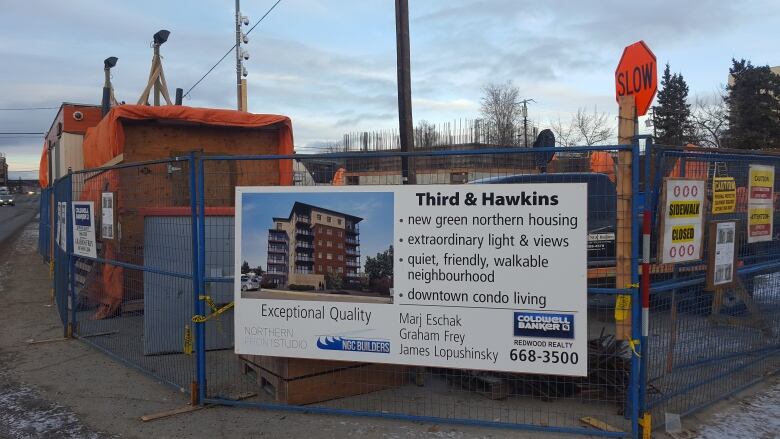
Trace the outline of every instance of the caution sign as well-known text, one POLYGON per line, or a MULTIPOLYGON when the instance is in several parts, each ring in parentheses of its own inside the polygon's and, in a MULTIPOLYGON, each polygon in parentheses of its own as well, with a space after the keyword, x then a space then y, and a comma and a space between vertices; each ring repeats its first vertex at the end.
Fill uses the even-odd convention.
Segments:
POLYGON ((772 241, 774 185, 775 178, 773 166, 760 165, 750 164, 749 171, 747 241, 749 243, 768 241, 772 241))
POLYGON ((696 260, 701 258, 705 180, 696 180, 667 178, 664 183, 664 200, 662 216, 663 230, 659 247, 662 251, 662 263, 677 263, 696 260))
POLYGON ((714 177, 713 180, 712 205, 712 214, 721 214, 732 213, 735 211, 736 203, 736 183, 734 177, 714 177))
POLYGON ((748 206, 748 243, 751 243, 765 241, 770 241, 772 238, 773 222, 773 209, 772 205, 753 204, 748 206))
POLYGON ((751 164, 749 170, 749 196, 748 203, 759 202, 771 202, 773 198, 774 178, 774 166, 758 165, 751 164))

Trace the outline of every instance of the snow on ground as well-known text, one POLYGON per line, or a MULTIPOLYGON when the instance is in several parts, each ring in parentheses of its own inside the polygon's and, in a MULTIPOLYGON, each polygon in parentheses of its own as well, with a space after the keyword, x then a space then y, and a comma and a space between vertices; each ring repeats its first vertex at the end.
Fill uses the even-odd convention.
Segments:
POLYGON ((76 415, 69 410, 55 403, 42 399, 37 391, 28 386, 6 381, 0 383, 0 433, 3 437, 19 439, 36 438, 50 438, 97 439, 105 436, 99 433, 90 431, 82 425, 76 415))
POLYGON ((741 401, 722 411, 712 416, 707 424, 701 427, 695 437, 699 439, 719 439, 752 438, 761 439, 780 438, 780 382, 775 382, 770 388, 755 395, 746 400, 741 401))

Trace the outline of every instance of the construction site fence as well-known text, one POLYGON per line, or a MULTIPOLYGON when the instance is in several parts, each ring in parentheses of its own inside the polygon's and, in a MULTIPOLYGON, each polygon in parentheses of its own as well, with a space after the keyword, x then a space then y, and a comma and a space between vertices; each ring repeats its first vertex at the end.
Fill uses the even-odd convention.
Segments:
POLYGON ((52 252, 50 233, 52 220, 50 207, 52 200, 52 188, 42 188, 39 200, 38 245, 38 252, 46 263, 51 262, 51 250, 52 252))
MULTIPOLYGON (((771 240, 748 243, 747 235, 750 207, 748 192, 751 165, 762 165, 780 169, 780 156, 773 152, 691 148, 656 147, 649 168, 654 168, 647 195, 654 223, 658 223, 663 178, 671 176, 705 181, 705 198, 703 255, 710 254, 708 235, 714 221, 737 221, 735 237, 736 275, 733 283, 717 288, 708 285, 707 276, 715 276, 707 267, 706 258, 672 266, 655 264, 651 273, 648 345, 643 378, 646 406, 656 426, 662 425, 667 413, 687 415, 748 387, 780 370, 780 243, 777 229, 771 229, 771 240), (713 213, 712 195, 719 190, 712 186, 715 180, 734 180, 736 202, 731 212, 713 213)), ((777 225, 780 218, 778 177, 775 173, 774 186, 774 199, 770 200, 771 222, 777 225)), ((658 230, 653 229, 653 243, 658 242, 658 230)))
MULTIPOLYGON (((644 212, 652 220, 652 242, 657 239, 661 182, 670 176, 706 179, 710 189, 712 177, 728 174, 744 185, 750 164, 774 165, 780 156, 756 151, 693 151, 653 146, 650 138, 636 138, 631 145, 560 148, 503 148, 457 151, 339 153, 318 155, 208 156, 194 152, 181 157, 74 172, 54 183, 50 206, 54 220, 48 231, 41 230, 41 250, 53 239, 55 296, 64 331, 120 361, 190 395, 194 402, 337 414, 384 417, 435 423, 453 423, 614 437, 639 437, 643 429, 660 426, 667 415, 685 415, 739 391, 777 371, 780 364, 780 284, 780 241, 738 246, 740 291, 723 290, 718 299, 719 315, 712 315, 714 294, 707 290, 702 263, 661 265, 652 243, 648 330, 643 333, 640 277, 644 212), (233 277, 235 258, 235 189, 239 186, 278 186, 280 181, 307 187, 332 178, 330 167, 308 168, 301 164, 334 161, 343 169, 344 185, 401 185, 404 164, 418 184, 511 183, 515 181, 588 183, 588 224, 607 234, 631 237, 631 253, 616 257, 615 250, 588 251, 588 373, 578 377, 360 363, 316 368, 294 378, 269 374, 269 359, 241 357, 234 353, 233 297, 238 285, 233 277), (72 201, 93 201, 97 241, 95 257, 73 253, 72 201), (64 242, 56 240, 58 202, 65 208, 64 242), (591 173, 593 156, 609 157, 614 165, 591 173), (631 210, 618 221, 619 187, 631 210), (101 221, 109 206, 112 231, 101 221)), ((738 202, 735 213, 717 218, 747 220, 738 202)), ((258 252, 267 249, 266 237, 255 238, 258 252)))

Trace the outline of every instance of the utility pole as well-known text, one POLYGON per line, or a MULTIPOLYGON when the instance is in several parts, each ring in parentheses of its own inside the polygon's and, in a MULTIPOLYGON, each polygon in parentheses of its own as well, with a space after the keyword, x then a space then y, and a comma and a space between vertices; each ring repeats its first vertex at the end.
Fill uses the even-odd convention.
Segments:
POLYGON ((237 97, 237 108, 239 111, 243 111, 242 100, 243 91, 241 74, 242 76, 241 47, 241 23, 240 0, 235 0, 235 45, 236 63, 237 97))
POLYGON ((249 59, 249 53, 241 47, 242 43, 246 45, 249 41, 247 35, 243 33, 242 26, 249 26, 249 18, 241 14, 239 0, 235 0, 235 24, 236 28, 235 33, 236 72, 237 98, 237 109, 240 111, 248 111, 247 92, 247 81, 245 78, 249 74, 242 62, 249 59))
MULTIPOLYGON (((397 74, 399 125, 400 144, 402 152, 412 152, 414 147, 413 124, 411 98, 410 56, 408 5, 408 0, 395 0, 396 24, 397 60, 397 74)), ((414 165, 410 170, 409 157, 403 156, 401 160, 402 164, 402 184, 416 184, 414 165)))
POLYGON ((523 105, 523 123, 524 147, 528 147, 528 137, 527 135, 528 131, 527 127, 528 121, 528 117, 527 104, 530 102, 537 102, 533 99, 525 99, 520 101, 523 105))

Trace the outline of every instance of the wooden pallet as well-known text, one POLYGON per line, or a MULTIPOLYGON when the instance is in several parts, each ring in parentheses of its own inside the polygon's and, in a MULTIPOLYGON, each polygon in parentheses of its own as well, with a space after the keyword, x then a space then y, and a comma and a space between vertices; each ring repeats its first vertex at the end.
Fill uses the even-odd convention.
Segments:
POLYGON ((241 358, 242 372, 248 374, 253 373, 259 386, 273 397, 276 402, 297 405, 302 405, 369 393, 403 385, 408 379, 407 367, 401 366, 360 363, 354 366, 291 379, 283 378, 246 359, 241 358))

